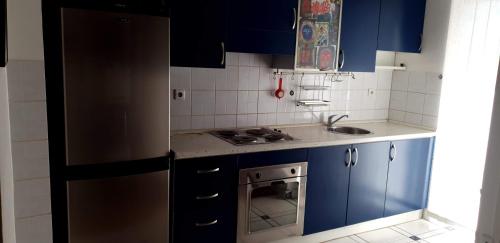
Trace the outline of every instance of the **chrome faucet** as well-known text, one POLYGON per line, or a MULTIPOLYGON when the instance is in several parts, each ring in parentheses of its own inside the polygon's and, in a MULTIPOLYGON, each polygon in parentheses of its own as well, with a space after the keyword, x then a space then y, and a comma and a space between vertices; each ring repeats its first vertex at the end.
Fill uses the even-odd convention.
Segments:
POLYGON ((329 128, 333 128, 335 123, 336 123, 345 117, 346 118, 350 117, 346 114, 344 115, 343 115, 334 120, 334 117, 338 115, 332 115, 328 117, 328 121, 327 126, 329 128))

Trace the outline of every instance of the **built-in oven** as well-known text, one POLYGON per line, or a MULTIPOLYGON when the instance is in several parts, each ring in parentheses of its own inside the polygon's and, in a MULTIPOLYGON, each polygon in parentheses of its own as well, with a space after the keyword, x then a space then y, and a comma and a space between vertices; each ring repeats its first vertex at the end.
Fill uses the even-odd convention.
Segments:
POLYGON ((238 210, 238 242, 242 243, 265 242, 282 239, 293 236, 299 236, 303 234, 307 173, 307 162, 244 169, 240 170, 239 177, 238 210))

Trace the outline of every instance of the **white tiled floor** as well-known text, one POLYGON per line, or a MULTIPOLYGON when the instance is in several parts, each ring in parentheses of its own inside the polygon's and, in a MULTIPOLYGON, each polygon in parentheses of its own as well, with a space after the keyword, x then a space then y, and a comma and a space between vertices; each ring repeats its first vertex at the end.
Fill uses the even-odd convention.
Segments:
POLYGON ((434 223, 424 220, 417 220, 402 224, 353 235, 346 237, 323 242, 324 243, 410 243, 414 242, 427 243, 474 243, 474 233, 454 226, 452 226, 440 223, 434 223))

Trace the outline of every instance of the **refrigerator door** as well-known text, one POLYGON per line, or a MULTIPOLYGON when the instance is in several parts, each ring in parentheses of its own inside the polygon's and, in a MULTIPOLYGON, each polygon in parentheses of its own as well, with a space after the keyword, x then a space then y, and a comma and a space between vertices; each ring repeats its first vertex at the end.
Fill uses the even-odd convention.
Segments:
POLYGON ((63 48, 63 59, 65 98, 67 149, 67 165, 81 165, 145 159, 166 156, 169 151, 169 22, 167 17, 130 14, 78 9, 62 8, 63 48))
POLYGON ((169 209, 168 205, 169 191, 169 171, 164 171, 145 174, 111 178, 76 181, 67 182, 69 213, 68 211, 69 229, 69 243, 108 243, 112 242, 129 243, 164 243, 169 242, 169 231, 168 227, 169 209))

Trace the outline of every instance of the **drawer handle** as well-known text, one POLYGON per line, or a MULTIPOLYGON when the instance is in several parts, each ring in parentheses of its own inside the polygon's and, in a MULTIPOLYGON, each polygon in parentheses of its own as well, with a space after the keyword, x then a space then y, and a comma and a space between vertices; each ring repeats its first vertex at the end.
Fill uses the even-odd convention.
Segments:
POLYGON ((204 223, 200 223, 196 222, 195 225, 197 227, 204 227, 214 225, 218 223, 218 222, 217 218, 216 220, 214 220, 210 222, 204 223))
POLYGON ((220 171, 220 168, 213 168, 215 169, 203 170, 197 170, 197 174, 206 174, 215 173, 220 171))
POLYGON ((219 193, 216 193, 211 195, 205 196, 196 196, 196 200, 204 200, 216 198, 219 196, 219 193))

